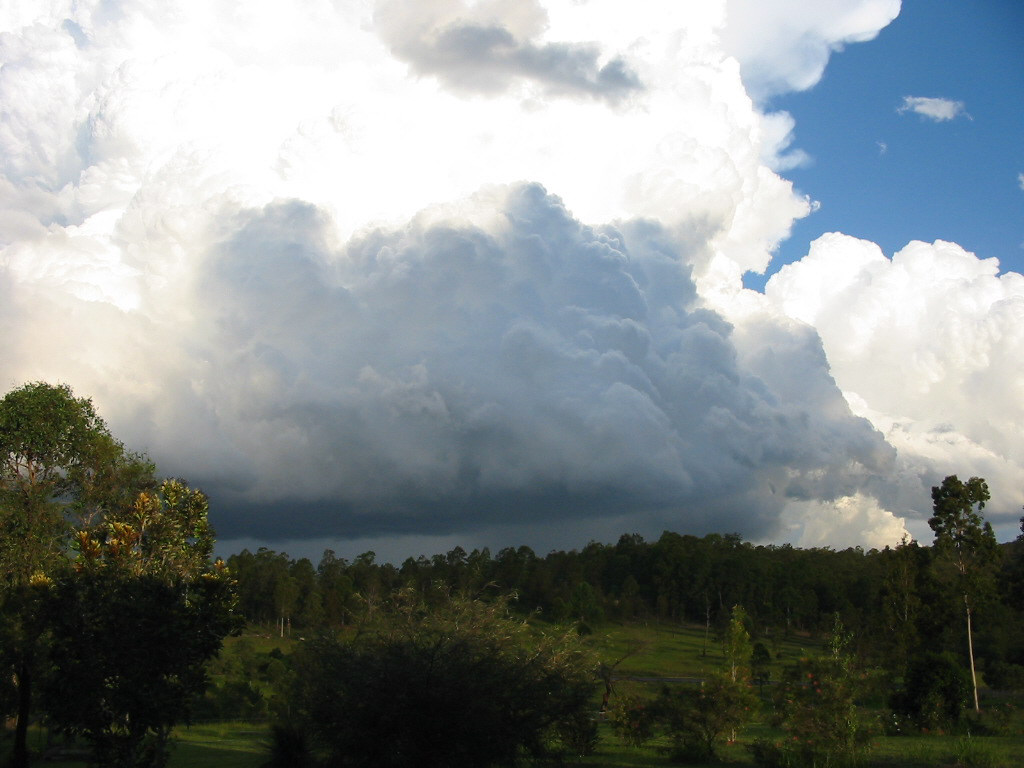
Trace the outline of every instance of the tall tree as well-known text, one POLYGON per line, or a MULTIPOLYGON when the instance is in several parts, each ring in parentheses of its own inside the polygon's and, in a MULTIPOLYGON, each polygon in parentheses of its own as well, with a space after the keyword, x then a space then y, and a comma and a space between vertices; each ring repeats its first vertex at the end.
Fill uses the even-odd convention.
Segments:
POLYGON ((17 686, 17 719, 12 765, 27 766, 27 727, 32 701, 32 682, 38 641, 42 628, 38 620, 38 594, 51 574, 62 566, 74 521, 87 519, 152 481, 152 465, 141 457, 128 453, 111 435, 88 399, 75 397, 68 386, 34 382, 9 392, 0 402, 0 596, 9 631, 6 654, 13 667, 11 671, 17 686))
POLYGON ((966 621, 969 666, 972 680, 974 710, 980 711, 974 659, 972 617, 978 602, 992 585, 999 555, 996 539, 990 523, 982 519, 981 511, 990 497, 988 486, 983 478, 973 477, 966 482, 961 482, 955 474, 945 478, 940 486, 931 488, 934 514, 928 521, 935 534, 935 546, 938 556, 938 562, 952 582, 958 596, 962 597, 966 621))
POLYGON ((222 564, 209 562, 214 540, 207 519, 208 504, 205 495, 178 479, 164 481, 154 493, 141 493, 133 506, 77 534, 80 556, 74 566, 54 580, 49 616, 53 636, 48 660, 61 673, 46 682, 44 700, 49 718, 63 731, 84 737, 93 746, 98 764, 124 768, 157 768, 166 764, 168 739, 172 726, 190 716, 190 707, 207 685, 206 664, 220 649, 223 638, 234 628, 232 582, 222 564))

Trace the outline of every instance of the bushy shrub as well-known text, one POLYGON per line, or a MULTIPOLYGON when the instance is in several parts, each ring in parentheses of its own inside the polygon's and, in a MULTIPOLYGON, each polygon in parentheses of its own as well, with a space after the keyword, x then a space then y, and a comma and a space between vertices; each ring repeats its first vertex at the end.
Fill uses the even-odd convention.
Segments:
POLYGON ((654 737, 656 724, 655 713, 651 700, 630 695, 618 697, 614 704, 608 709, 607 718, 613 732, 627 745, 637 747, 641 746, 654 737))
POLYGON ((954 727, 959 722, 970 695, 970 683, 966 670, 950 652, 938 653, 930 652, 919 655, 912 661, 905 675, 903 687, 890 698, 890 706, 897 717, 919 728, 933 729, 954 727))
POLYGON ((268 713, 267 703, 261 692, 250 681, 233 679, 212 685, 207 689, 204 695, 194 706, 194 716, 200 720, 237 720, 246 721, 263 720, 268 713))
POLYGON ((960 730, 971 736, 1007 736, 1014 735, 1013 723, 1017 712, 1016 708, 1008 702, 995 705, 988 705, 979 712, 967 710, 963 715, 960 726, 960 730))
POLYGON ((993 748, 989 745, 976 738, 966 736, 957 740, 954 744, 950 764, 958 768, 996 768, 1000 767, 1000 762, 993 748))
POLYGON ((565 747, 565 751, 576 757, 586 757, 594 753, 600 740, 598 725, 595 713, 582 709, 563 720, 557 727, 558 738, 565 747))
POLYGON ((993 689, 1015 691, 1024 690, 1024 665, 997 661, 988 664, 984 675, 986 683, 993 689))
POLYGON ((815 768, 852 765, 861 761, 869 745, 870 730, 862 720, 855 702, 863 680, 846 650, 849 641, 837 619, 828 646, 828 652, 819 657, 802 659, 796 666, 788 670, 776 695, 775 723, 785 731, 787 737, 771 750, 766 742, 754 755, 761 766, 811 767, 815 768))
POLYGON ((591 711, 595 683, 594 668, 574 633, 556 637, 535 635, 523 622, 508 617, 504 601, 488 604, 473 600, 454 600, 447 609, 426 609, 406 595, 384 624, 366 629, 352 641, 326 637, 305 643, 295 654, 294 685, 288 697, 289 720, 281 724, 307 741, 311 752, 323 765, 343 765, 353 768, 407 768, 425 766, 456 768, 484 768, 514 764, 522 757, 540 757, 579 749, 578 729, 567 744, 564 740, 591 711))
POLYGON ((655 702, 655 717, 671 741, 670 757, 674 762, 693 763, 714 762, 718 757, 718 746, 727 737, 735 733, 738 728, 749 719, 757 698, 746 681, 732 681, 725 673, 713 676, 698 686, 680 686, 664 688, 655 702))
POLYGON ((271 726, 270 739, 268 746, 268 760, 264 763, 263 768, 316 768, 317 762, 314 757, 307 735, 303 729, 285 724, 275 724, 271 726))

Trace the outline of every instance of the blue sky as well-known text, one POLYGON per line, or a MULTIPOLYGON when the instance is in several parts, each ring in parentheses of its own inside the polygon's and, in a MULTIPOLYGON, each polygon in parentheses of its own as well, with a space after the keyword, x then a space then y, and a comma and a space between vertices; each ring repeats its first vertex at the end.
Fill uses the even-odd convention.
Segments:
MULTIPOLYGON (((794 145, 811 156, 809 165, 783 172, 803 192, 820 202, 821 209, 794 225, 792 237, 782 243, 768 273, 806 254, 808 243, 824 232, 838 231, 878 243, 888 256, 913 240, 952 240, 982 258, 998 257, 1002 270, 1024 271, 1024 194, 1019 177, 1024 168, 1024 4, 1016 0, 905 0, 899 16, 872 41, 850 45, 832 57, 822 80, 809 91, 786 94, 772 99, 768 107, 790 112, 796 121, 794 145), (941 123, 900 108, 906 96, 941 98, 963 103, 965 113, 941 123)), ((764 277, 750 274, 745 283, 751 287, 763 285, 764 277)))

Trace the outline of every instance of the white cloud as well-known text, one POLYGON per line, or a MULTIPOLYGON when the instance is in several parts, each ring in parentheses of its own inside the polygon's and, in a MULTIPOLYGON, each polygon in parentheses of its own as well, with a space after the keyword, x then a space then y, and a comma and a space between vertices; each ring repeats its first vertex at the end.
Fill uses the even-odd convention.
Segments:
POLYGON ((1019 362, 1024 354, 1024 276, 1011 272, 1000 275, 996 259, 980 259, 955 244, 912 242, 888 260, 875 244, 831 233, 814 242, 807 257, 782 269, 767 283, 766 296, 787 315, 814 326, 822 338, 833 376, 855 412, 871 420, 899 453, 898 470, 881 496, 890 509, 904 508, 945 474, 976 475, 988 478, 994 494, 987 515, 1003 523, 1015 521, 1024 500, 1024 469, 1019 458, 1024 452, 1024 375, 1019 362))
POLYGON ((1019 173, 1017 179, 1019 187, 1023 190, 1024 190, 1024 173, 1019 173))
MULTIPOLYGON (((231 3, 61 2, 1 10, 0 130, 0 375, 12 385, 35 378, 65 381, 95 400, 120 438, 211 491, 222 535, 291 538, 419 536, 423 541, 498 531, 511 542, 554 527, 583 541, 598 530, 735 530, 763 537, 800 519, 810 540, 825 540, 830 529, 874 542, 921 500, 942 456, 941 397, 920 413, 841 378, 842 356, 861 328, 830 335, 827 310, 802 288, 816 261, 813 253, 774 302, 798 318, 823 325, 822 337, 741 288, 742 273, 766 267, 773 248, 813 206, 776 172, 808 160, 793 146, 792 118, 759 113, 740 75, 759 93, 807 86, 841 44, 871 37, 897 13, 899 3, 866 1, 808 12, 741 3, 481 2, 231 3), (773 43, 766 48, 749 32, 756 21, 773 43)), ((988 459, 1014 475, 1010 429, 984 431, 981 416, 955 430, 978 467, 988 459)), ((838 263, 838 285, 862 273, 838 263)), ((969 389, 966 378, 947 393, 954 404, 969 389)), ((988 380, 980 374, 969 380, 978 393, 988 380)))
POLYGON ((843 548, 860 546, 866 549, 873 547, 880 549, 898 542, 905 536, 912 538, 906 527, 905 520, 880 507, 875 498, 861 494, 854 494, 829 503, 817 501, 793 502, 788 505, 782 516, 784 523, 789 529, 786 535, 790 542, 802 547, 824 547, 843 548))
POLYGON ((848 44, 872 39, 899 14, 901 0, 821 0, 811 3, 801 0, 727 0, 727 22, 721 34, 726 52, 738 59, 742 68, 744 81, 755 98, 762 99, 780 92, 808 89, 819 81, 831 54, 848 44))
POLYGON ((971 117, 966 112, 964 102, 943 98, 905 96, 902 104, 896 111, 900 113, 912 112, 936 122, 942 122, 952 120, 960 116, 971 117))
POLYGON ((607 55, 597 43, 588 42, 539 40, 549 25, 547 13, 538 2, 495 0, 473 4, 449 0, 411 4, 405 0, 381 0, 375 10, 376 26, 396 57, 410 64, 415 73, 436 76, 441 83, 458 92, 492 95, 502 93, 522 82, 549 96, 591 97, 617 103, 644 86, 628 64, 619 54, 607 55))

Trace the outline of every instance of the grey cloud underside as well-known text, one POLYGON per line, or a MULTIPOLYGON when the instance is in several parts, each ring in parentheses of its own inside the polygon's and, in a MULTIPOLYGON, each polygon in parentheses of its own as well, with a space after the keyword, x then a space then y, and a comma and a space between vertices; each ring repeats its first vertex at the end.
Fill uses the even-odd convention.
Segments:
POLYGON ((516 82, 536 83, 547 95, 590 97, 614 103, 644 87, 638 77, 623 59, 615 57, 602 64, 602 51, 597 45, 566 43, 538 44, 518 39, 504 27, 459 23, 446 27, 428 36, 396 39, 392 44, 392 51, 396 57, 410 65, 416 74, 436 77, 446 86, 458 91, 494 95, 505 91, 516 82))
MULTIPOLYGON (((392 532, 445 533, 499 523, 637 514, 654 515, 675 528, 737 530, 749 536, 771 533, 786 498, 833 498, 870 486, 893 460, 890 449, 868 422, 852 416, 831 377, 814 331, 769 325, 740 339, 719 315, 698 307, 685 253, 657 224, 637 220, 606 229, 583 226, 538 185, 510 189, 496 225, 412 223, 402 230, 373 232, 335 251, 330 244, 328 220, 315 207, 299 202, 280 203, 225 219, 223 239, 206 260, 191 353, 207 367, 188 386, 224 460, 179 469, 213 496, 220 536, 258 535, 269 539, 392 532)), ((152 441, 197 437, 153 435, 152 441)))

